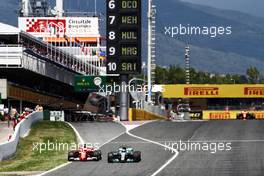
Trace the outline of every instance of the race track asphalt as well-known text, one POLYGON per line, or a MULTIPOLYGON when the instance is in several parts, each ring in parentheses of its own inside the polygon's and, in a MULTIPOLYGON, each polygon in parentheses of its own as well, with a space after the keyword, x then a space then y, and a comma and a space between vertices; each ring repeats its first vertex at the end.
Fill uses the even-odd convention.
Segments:
MULTIPOLYGON (((264 121, 259 121, 218 121, 173 123, 169 122, 156 122, 149 124, 147 124, 132 131, 134 134, 163 143, 167 141, 173 141, 179 145, 179 139, 187 144, 192 142, 196 144, 204 142, 212 146, 210 151, 194 150, 185 150, 181 151, 178 157, 159 174, 159 176, 170 176, 174 175, 185 176, 251 176, 260 176, 264 175, 264 121), (220 148, 218 151, 214 150, 215 143, 225 143, 223 144, 231 143, 231 150, 220 148)), ((166 142, 168 146, 170 143, 166 142)))
MULTIPOLYGON (((260 176, 264 175, 264 121, 259 121, 209 121, 187 122, 177 122, 159 121, 149 123, 132 130, 132 134, 167 145, 178 144, 180 141, 187 144, 192 142, 210 146, 211 150, 203 151, 196 148, 195 150, 185 150, 179 151, 179 155, 166 167, 157 175, 160 176, 212 176, 260 176), (225 147, 220 150, 214 150, 219 143, 224 143, 225 147), (230 143, 230 148, 226 147, 227 143, 230 143)), ((162 166, 169 159, 174 155, 171 152, 158 145, 140 140, 130 136, 128 134, 124 134, 109 143, 108 143, 101 148, 103 155, 103 160, 99 162, 75 162, 46 175, 79 176, 149 176, 162 166), (120 163, 110 164, 107 163, 107 152, 111 151, 124 144, 133 147, 142 152, 142 160, 140 163, 118 164, 120 163)), ((86 124, 82 124, 80 128, 76 127, 82 134, 86 129, 86 124)), ((118 126, 111 126, 110 128, 122 128, 118 124, 114 124, 118 126)), ((96 135, 96 133, 91 133, 91 135, 96 135)))
POLYGON ((113 138, 118 136, 124 133, 126 130, 124 127, 119 124, 112 122, 74 122, 76 123, 71 123, 74 127, 79 133, 83 139, 85 143, 98 143, 101 145, 102 145, 107 142, 113 138))
POLYGON ((75 162, 55 171, 46 175, 51 176, 55 176, 59 175, 68 176, 128 176, 148 176, 155 172, 158 168, 166 162, 166 160, 172 156, 172 153, 157 145, 154 145, 131 137, 126 134, 124 134, 113 141, 105 145, 101 148, 103 155, 103 160, 98 162, 90 161, 92 162, 75 162), (142 152, 142 161, 138 163, 113 163, 109 164, 107 161, 107 152, 113 151, 117 149, 121 145, 130 146, 142 152))

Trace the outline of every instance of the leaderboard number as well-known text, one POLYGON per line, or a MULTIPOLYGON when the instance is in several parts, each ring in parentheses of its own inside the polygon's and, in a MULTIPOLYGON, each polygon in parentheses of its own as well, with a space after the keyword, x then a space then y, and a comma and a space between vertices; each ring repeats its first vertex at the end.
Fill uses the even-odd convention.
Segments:
POLYGON ((110 25, 113 25, 115 21, 115 18, 117 17, 113 16, 109 16, 110 21, 110 25))
POLYGON ((114 47, 110 47, 109 50, 109 54, 110 56, 114 56, 116 53, 116 48, 114 47))
POLYGON ((112 62, 108 63, 109 72, 110 71, 115 72, 117 69, 117 64, 115 62, 112 62))
MULTIPOLYGON (((117 71, 117 63, 112 61, 113 62, 109 61, 111 62, 107 63, 108 71, 114 73, 112 72, 116 73, 117 71)), ((108 40, 114 42, 112 41, 116 40, 117 36, 116 37, 116 32, 112 30, 111 29, 108 33, 108 40)), ((108 6, 109 10, 114 11, 116 8, 116 0, 109 0, 108 2, 108 6)), ((108 20, 109 18, 109 20, 108 24, 112 26, 117 25, 115 24, 116 22, 116 16, 114 15, 109 15, 108 20)), ((110 46, 108 49, 109 56, 115 56, 117 52, 116 51, 116 47, 114 46, 110 46)))
POLYGON ((110 31, 109 34, 109 39, 111 40, 115 40, 116 39, 115 32, 114 31, 110 31))
POLYGON ((108 5, 111 10, 115 9, 116 5, 115 4, 115 0, 110 0, 108 5))

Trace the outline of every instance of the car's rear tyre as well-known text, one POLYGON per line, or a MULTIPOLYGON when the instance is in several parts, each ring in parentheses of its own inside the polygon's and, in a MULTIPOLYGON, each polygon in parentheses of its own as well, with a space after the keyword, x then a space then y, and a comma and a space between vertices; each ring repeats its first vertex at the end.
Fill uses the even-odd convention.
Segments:
POLYGON ((250 114, 248 115, 250 120, 254 120, 255 119, 255 115, 254 114, 250 114))
POLYGON ((242 115, 240 114, 238 114, 237 117, 238 120, 241 120, 242 119, 242 115))
POLYGON ((139 151, 135 151, 133 154, 134 161, 136 162, 140 162, 141 160, 141 152, 139 151))
POLYGON ((73 161, 72 157, 73 159, 74 157, 74 152, 69 152, 68 155, 68 161, 73 161))
POLYGON ((112 153, 108 153, 108 163, 113 163, 113 154, 112 153))
POLYGON ((95 152, 94 150, 93 156, 96 157, 96 161, 98 161, 102 159, 101 155, 101 151, 100 150, 96 150, 95 152))

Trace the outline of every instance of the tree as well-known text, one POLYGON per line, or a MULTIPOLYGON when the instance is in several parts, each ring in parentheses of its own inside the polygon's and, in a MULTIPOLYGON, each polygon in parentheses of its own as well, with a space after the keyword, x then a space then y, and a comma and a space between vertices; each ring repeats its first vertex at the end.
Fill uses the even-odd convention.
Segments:
POLYGON ((249 83, 254 84, 260 83, 261 77, 262 77, 260 73, 257 69, 256 67, 250 67, 246 70, 248 71, 246 72, 248 77, 249 83))
POLYGON ((155 83, 158 84, 166 84, 168 81, 168 75, 167 71, 168 72, 167 68, 163 67, 157 66, 155 70, 155 83))
MULTIPOLYGON (((214 74, 206 72, 200 71, 198 71, 193 68, 190 69, 190 79, 191 84, 235 84, 260 83, 264 82, 264 78, 260 73, 255 67, 249 67, 247 71, 247 75, 231 74, 225 74, 227 75, 219 74, 214 74)), ((180 66, 173 65, 168 67, 163 67, 157 66, 156 70, 156 74, 155 83, 158 84, 185 84, 186 80, 185 79, 185 69, 180 67, 180 66)))

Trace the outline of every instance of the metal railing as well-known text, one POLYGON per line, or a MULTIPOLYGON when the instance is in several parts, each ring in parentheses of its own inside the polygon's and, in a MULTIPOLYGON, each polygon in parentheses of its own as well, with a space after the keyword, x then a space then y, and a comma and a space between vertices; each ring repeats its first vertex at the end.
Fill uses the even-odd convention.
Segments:
POLYGON ((98 75, 105 74, 104 70, 106 69, 100 67, 100 65, 95 63, 90 63, 85 60, 80 59, 74 55, 58 47, 56 47, 41 40, 36 38, 33 36, 27 33, 22 31, 20 35, 22 39, 22 46, 26 48, 28 52, 31 52, 31 55, 39 55, 40 58, 45 58, 62 65, 63 66, 67 67, 75 72, 76 72, 83 75, 98 75), (45 49, 46 51, 45 50, 46 53, 39 52, 38 49, 31 46, 26 46, 28 45, 24 43, 23 39, 25 40, 29 40, 45 49), (28 47, 32 47, 33 48, 28 48, 28 47))

